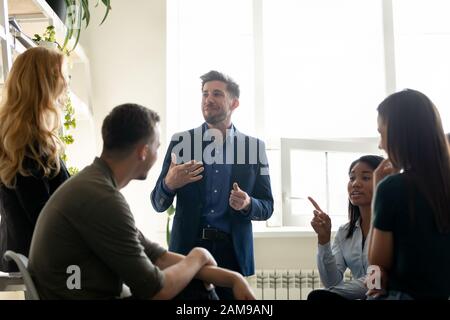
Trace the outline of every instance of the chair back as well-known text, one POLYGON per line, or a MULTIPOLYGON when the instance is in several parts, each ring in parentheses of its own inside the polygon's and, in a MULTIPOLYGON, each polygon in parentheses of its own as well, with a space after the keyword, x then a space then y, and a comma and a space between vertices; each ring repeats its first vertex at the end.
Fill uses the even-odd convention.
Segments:
POLYGON ((25 300, 39 300, 39 296, 31 276, 28 271, 28 258, 20 254, 10 250, 5 252, 4 257, 6 260, 15 262, 23 278, 26 290, 25 293, 25 300))

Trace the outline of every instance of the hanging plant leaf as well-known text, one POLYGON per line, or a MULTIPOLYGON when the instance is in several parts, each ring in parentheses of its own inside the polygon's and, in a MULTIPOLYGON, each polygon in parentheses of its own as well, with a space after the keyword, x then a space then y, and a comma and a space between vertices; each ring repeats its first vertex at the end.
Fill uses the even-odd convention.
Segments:
POLYGON ((106 19, 111 9, 110 2, 110 0, 102 0, 103 3, 106 7, 106 11, 104 16, 100 24, 100 25, 103 24, 103 23, 106 19))
MULTIPOLYGON (((66 25, 67 25, 67 30, 64 42, 62 48, 67 50, 67 46, 71 39, 75 39, 74 45, 68 51, 73 51, 76 47, 79 42, 81 31, 81 23, 85 20, 85 29, 90 25, 91 16, 89 6, 89 0, 65 0, 68 9, 72 6, 79 6, 79 10, 75 10, 78 16, 74 16, 74 11, 69 9, 68 13, 66 25), (79 25, 75 25, 75 22, 79 22, 79 25)), ((108 16, 112 8, 111 5, 111 0, 102 0, 101 2, 105 7, 105 13, 100 23, 101 26, 108 16)), ((95 7, 98 7, 100 1, 96 1, 95 7)))

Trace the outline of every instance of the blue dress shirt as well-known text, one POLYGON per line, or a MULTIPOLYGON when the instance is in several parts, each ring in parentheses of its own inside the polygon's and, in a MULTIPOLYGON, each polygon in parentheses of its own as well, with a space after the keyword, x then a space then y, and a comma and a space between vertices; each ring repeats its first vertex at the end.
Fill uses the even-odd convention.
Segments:
MULTIPOLYGON (((212 153, 216 160, 212 164, 204 163, 204 174, 205 194, 203 212, 202 211, 203 226, 206 227, 216 228, 226 233, 230 233, 230 222, 227 216, 228 212, 229 200, 231 190, 229 186, 233 185, 230 182, 232 171, 232 164, 227 162, 227 150, 233 150, 233 145, 234 129, 232 125, 226 132, 225 142, 220 141, 216 144, 212 153)), ((204 123, 205 137, 209 141, 212 137, 208 133, 208 128, 206 123, 204 123)))

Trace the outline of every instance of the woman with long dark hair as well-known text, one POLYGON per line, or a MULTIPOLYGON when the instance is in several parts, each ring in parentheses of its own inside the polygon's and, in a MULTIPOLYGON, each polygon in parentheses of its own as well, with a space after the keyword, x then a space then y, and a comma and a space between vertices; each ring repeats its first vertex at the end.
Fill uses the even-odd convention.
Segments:
POLYGON ((314 291, 308 296, 308 300, 344 298, 351 299, 364 299, 367 290, 364 284, 364 278, 368 268, 366 239, 370 228, 371 218, 371 206, 373 191, 373 172, 384 158, 373 155, 367 155, 359 158, 350 165, 349 172, 348 192, 349 202, 348 206, 349 222, 339 228, 334 239, 333 246, 330 245, 331 231, 331 221, 329 217, 312 198, 308 198, 315 207, 314 214, 311 224, 318 237, 318 248, 317 263, 321 280, 326 289, 314 291), (347 268, 351 270, 354 280, 344 283, 344 274, 347 268))
POLYGON ((376 287, 368 293, 375 297, 387 292, 389 299, 441 299, 448 299, 450 295, 450 161, 448 146, 438 111, 429 98, 422 93, 408 89, 388 96, 378 107, 378 129, 381 135, 381 147, 387 152, 389 160, 385 160, 374 173, 375 184, 379 182, 374 201, 374 220, 369 249, 369 263, 379 267, 379 273, 373 275, 375 279, 381 275, 381 285, 385 292, 376 287))

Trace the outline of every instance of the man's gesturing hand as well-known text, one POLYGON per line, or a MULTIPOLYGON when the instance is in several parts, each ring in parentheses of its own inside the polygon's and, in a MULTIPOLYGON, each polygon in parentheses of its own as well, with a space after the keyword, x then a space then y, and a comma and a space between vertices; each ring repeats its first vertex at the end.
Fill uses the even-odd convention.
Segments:
POLYGON ((251 203, 251 199, 246 192, 242 191, 239 187, 237 183, 233 183, 233 188, 231 191, 229 199, 229 203, 231 207, 235 210, 239 211, 242 210, 247 211, 250 207, 251 203))
POLYGON ((195 182, 203 178, 201 174, 204 170, 203 164, 194 160, 188 162, 183 164, 176 164, 176 156, 173 152, 171 155, 171 163, 168 171, 164 181, 168 188, 174 191, 190 183, 195 182))

